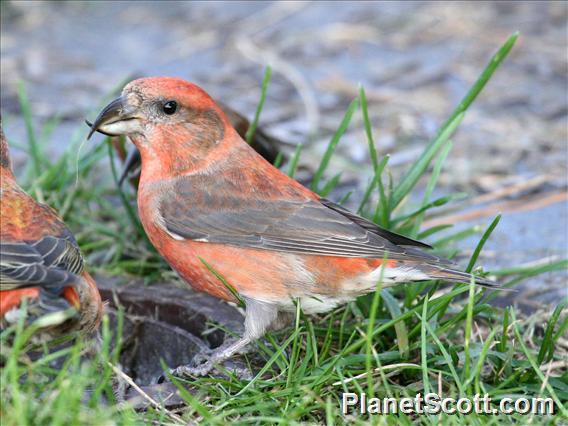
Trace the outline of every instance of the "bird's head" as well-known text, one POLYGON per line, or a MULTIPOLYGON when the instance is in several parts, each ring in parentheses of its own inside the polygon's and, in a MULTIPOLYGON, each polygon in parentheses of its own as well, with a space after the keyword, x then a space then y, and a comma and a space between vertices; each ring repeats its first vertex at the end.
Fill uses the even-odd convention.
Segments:
POLYGON ((181 79, 169 77, 153 77, 134 80, 125 86, 120 97, 109 103, 100 113, 91 125, 90 138, 95 131, 114 136, 127 135, 141 152, 144 164, 144 157, 152 158, 169 156, 174 168, 186 167, 188 161, 194 162, 198 159, 204 158, 222 142, 226 133, 231 128, 225 115, 208 94, 196 85, 181 79))

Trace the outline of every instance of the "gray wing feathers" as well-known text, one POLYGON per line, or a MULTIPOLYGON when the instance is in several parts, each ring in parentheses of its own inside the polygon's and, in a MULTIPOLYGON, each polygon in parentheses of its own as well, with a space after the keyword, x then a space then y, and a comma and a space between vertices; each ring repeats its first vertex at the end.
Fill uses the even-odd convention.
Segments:
POLYGON ((0 290, 6 290, 37 285, 48 288, 59 288, 75 279, 75 275, 81 273, 83 269, 83 259, 75 241, 64 238, 48 236, 37 241, 31 242, 8 242, 2 241, 0 245, 0 290))
POLYGON ((392 232, 382 228, 373 222, 360 216, 329 200, 323 198, 319 200, 323 205, 340 213, 365 229, 370 231, 389 240, 389 241, 398 245, 415 246, 424 248, 433 249, 430 245, 392 232))
MULTIPOLYGON (((187 239, 301 254, 363 258, 383 258, 426 261, 437 262, 438 258, 415 249, 403 247, 396 244, 418 245, 422 244, 384 230, 376 225, 326 200, 323 204, 315 200, 298 201, 270 200, 258 200, 250 201, 231 196, 207 196, 210 201, 213 197, 215 202, 203 207, 193 202, 189 197, 191 191, 184 187, 183 197, 163 197, 159 205, 159 213, 168 232, 187 239)), ((195 196, 203 198, 202 193, 195 196)))

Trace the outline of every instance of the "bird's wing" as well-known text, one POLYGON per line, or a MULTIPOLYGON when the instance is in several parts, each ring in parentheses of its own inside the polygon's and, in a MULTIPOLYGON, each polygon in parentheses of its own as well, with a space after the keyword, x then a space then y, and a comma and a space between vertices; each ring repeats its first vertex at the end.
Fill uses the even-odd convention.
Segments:
POLYGON ((0 290, 4 291, 23 287, 36 286, 57 291, 70 282, 74 280, 76 274, 82 273, 84 263, 78 245, 68 230, 62 237, 46 236, 36 241, 0 241, 0 290))
POLYGON ((321 197, 320 202, 327 207, 340 213, 348 218, 360 226, 384 238, 397 245, 412 246, 433 249, 430 245, 392 232, 382 228, 373 222, 352 212, 341 206, 331 201, 321 197))
POLYGON ((177 190, 166 192, 159 202, 158 211, 162 225, 173 237, 198 241, 301 254, 363 258, 383 258, 432 262, 440 262, 438 258, 414 248, 401 247, 397 244, 417 245, 417 242, 384 230, 360 217, 328 202, 321 203, 317 200, 275 200, 249 199, 235 195, 216 193, 207 193, 202 189, 184 185, 180 188, 178 181, 177 190))

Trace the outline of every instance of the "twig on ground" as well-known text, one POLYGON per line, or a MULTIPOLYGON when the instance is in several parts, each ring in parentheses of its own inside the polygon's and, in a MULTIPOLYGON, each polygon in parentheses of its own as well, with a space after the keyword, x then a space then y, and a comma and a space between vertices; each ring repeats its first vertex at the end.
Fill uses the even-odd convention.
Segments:
POLYGON ((375 368, 369 372, 362 373, 347 379, 334 382, 331 386, 336 386, 346 384, 358 379, 363 378, 368 376, 368 374, 388 370, 395 370, 401 367, 411 367, 420 368, 420 366, 416 364, 412 363, 399 363, 397 364, 393 364, 375 368))
MULTIPOLYGON (((108 364, 111 368, 115 374, 128 383, 132 388, 155 408, 161 412, 165 413, 166 415, 177 423, 181 424, 185 424, 184 420, 179 416, 166 409, 163 405, 158 402, 145 392, 135 383, 133 379, 111 363, 109 361, 108 364)), ((123 405, 127 405, 128 401, 120 404, 123 405)))

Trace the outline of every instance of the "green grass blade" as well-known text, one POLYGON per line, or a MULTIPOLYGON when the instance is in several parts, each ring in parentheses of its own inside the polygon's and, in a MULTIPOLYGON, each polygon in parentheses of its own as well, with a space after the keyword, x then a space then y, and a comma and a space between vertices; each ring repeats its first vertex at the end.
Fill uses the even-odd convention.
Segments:
POLYGON ((118 189, 119 196, 126 211, 129 219, 134 229, 136 229, 139 235, 143 236, 149 244, 149 241, 145 232, 132 206, 126 196, 124 192, 118 182, 118 176, 114 162, 114 151, 110 139, 110 137, 106 137, 103 143, 107 144, 108 150, 108 154, 110 162, 111 171, 115 184, 118 189))
POLYGON ((561 260, 550 262, 543 264, 515 267, 505 268, 500 269, 491 271, 492 275, 500 276, 515 275, 527 275, 527 274, 531 276, 553 271, 562 270, 568 269, 568 259, 561 259, 561 260))
POLYGON ((375 186, 378 185, 379 191, 379 200, 376 207, 373 221, 377 224, 380 219, 380 224, 386 227, 390 227, 389 219, 390 215, 390 211, 386 194, 382 180, 382 173, 390 157, 386 156, 379 163, 372 130, 372 125, 369 117, 366 96, 363 86, 359 83, 359 97, 363 119, 364 126, 369 148, 369 153, 373 167, 374 177, 366 191, 357 211, 360 213, 368 201, 370 195, 375 186))
POLYGON ((424 239, 430 236, 442 231, 453 227, 453 225, 449 224, 444 224, 440 225, 434 226, 419 233, 417 237, 419 239, 424 239))
POLYGON ((390 199, 390 209, 394 210, 413 188, 424 173, 432 160, 436 154, 445 144, 449 142, 449 138, 454 134, 466 113, 462 112, 455 116, 443 130, 425 149, 421 155, 401 180, 400 184, 395 188, 390 199))
POLYGON ((512 323, 513 329, 518 342, 520 345, 527 359, 535 373, 538 377, 553 399, 555 401, 557 409, 559 409, 564 417, 564 418, 568 418, 568 411, 559 399, 551 385, 549 380, 546 379, 527 347, 522 336, 521 335, 519 330, 515 313, 512 310, 512 317, 513 315, 512 323))
POLYGON ((495 217, 495 218, 484 233, 482 237, 478 243, 471 257, 465 272, 471 272, 486 242, 498 224, 501 218, 500 214, 495 217))
POLYGON ((382 176, 383 171, 388 163, 390 157, 389 155, 385 155, 375 170, 373 178, 366 190, 357 210, 357 213, 360 214, 364 208, 368 201, 372 192, 377 185, 381 182, 382 176))
POLYGON ((554 354, 554 350, 555 342, 553 338, 555 325, 556 325, 558 321, 561 314, 568 304, 568 298, 565 298, 562 302, 558 304, 549 320, 548 321, 546 329, 541 345, 537 358, 537 362, 540 366, 544 361, 550 361, 554 354))
POLYGON ((449 195, 438 198, 435 200, 422 205, 420 208, 406 215, 400 216, 390 222, 396 224, 414 219, 421 215, 427 211, 435 207, 439 207, 447 204, 452 201, 457 200, 464 199, 467 195, 464 193, 454 193, 449 195))
POLYGON ((348 191, 339 201, 338 204, 343 206, 350 198, 351 197, 353 193, 352 191, 348 191))
POLYGON ((379 174, 378 171, 379 166, 378 157, 372 132, 372 126, 369 117, 368 113, 367 102, 365 92, 363 86, 359 83, 359 98, 361 106, 361 110, 363 118, 364 126, 367 138, 369 148, 369 152, 371 159, 375 175, 379 174))
POLYGON ((294 153, 290 161, 290 162, 287 173, 291 178, 294 178, 297 169, 303 146, 302 144, 297 144, 294 153))
MULTIPOLYGON (((382 292, 382 284, 384 276, 384 268, 381 268, 379 280, 377 282, 371 305, 369 318, 367 326, 366 337, 366 353, 365 364, 367 373, 367 391, 371 398, 374 394, 374 385, 371 372, 372 371, 373 347, 373 332, 379 304, 382 292)), ((388 388, 388 383, 381 370, 380 370, 384 385, 388 388)), ((380 369, 381 363, 379 358, 375 356, 375 361, 380 369)), ((382 259, 385 264, 387 259, 382 259)))
POLYGON ((215 270, 213 266, 203 259, 204 258, 199 257, 199 259, 203 264, 229 291, 233 295, 237 301, 238 305, 243 308, 246 307, 246 303, 242 297, 237 291, 219 272, 215 270))
POLYGON ((319 196, 325 197, 337 186, 341 177, 342 173, 340 172, 331 178, 324 186, 319 192, 319 196))
MULTIPOLYGON (((388 229, 390 229, 390 215, 391 217, 390 201, 392 194, 392 185, 389 185, 388 196, 383 183, 382 179, 382 175, 379 175, 378 183, 379 197, 373 218, 374 222, 379 224, 388 229)), ((392 184, 392 180, 389 182, 392 184)))
POLYGON ((311 188, 314 192, 318 192, 319 185, 324 173, 328 166, 332 156, 339 141, 347 129, 353 115, 359 104, 358 98, 355 98, 350 104, 337 130, 330 141, 312 181, 311 188))
POLYGON ((447 141, 457 128, 467 110, 485 86, 493 74, 507 56, 514 45, 518 37, 518 32, 514 32, 491 59, 475 83, 467 93, 446 122, 441 127, 437 135, 428 145, 420 157, 404 177, 399 185, 395 190, 391 198, 391 211, 395 208, 409 192, 426 169, 435 154, 447 141))
POLYGON ((182 384, 183 383, 173 376, 168 372, 168 367, 162 361, 162 366, 167 373, 166 373, 170 381, 174 384, 178 391, 181 397, 187 404, 189 406, 205 420, 207 421, 207 424, 216 425, 220 423, 212 415, 207 407, 200 402, 198 397, 191 394, 182 384))
POLYGON ((284 159, 284 156, 282 152, 278 152, 276 157, 273 163, 273 166, 277 168, 280 168, 284 159))
POLYGON ((243 394, 255 384, 268 370, 276 361, 276 359, 280 358, 285 352, 286 348, 298 337, 299 330, 295 330, 277 349, 274 354, 267 362, 259 371, 254 378, 243 387, 235 396, 236 397, 243 394))
POLYGON ((456 116, 467 110, 474 101, 490 79, 494 73, 508 55, 518 38, 520 32, 514 32, 500 48, 497 52, 491 59, 482 73, 452 114, 442 128, 442 130, 452 122, 456 116))
POLYGON ((470 367, 471 359, 470 348, 471 338, 473 326, 473 311, 475 291, 474 277, 472 276, 469 287, 469 294, 468 299, 466 321, 465 326, 464 349, 464 354, 465 358, 464 365, 464 381, 469 377, 470 373, 470 367))
POLYGON ((455 368, 454 363, 452 358, 433 329, 427 321, 422 321, 422 317, 418 313, 421 322, 428 332, 438 347, 444 358, 454 380, 460 392, 461 396, 465 395, 465 389, 459 376, 455 368))
POLYGON ((298 299, 296 302, 295 320, 294 324, 295 328, 295 338, 292 343, 292 347, 289 366, 286 373, 287 373, 286 386, 288 388, 291 386, 293 377, 293 370, 298 360, 299 355, 300 351, 300 344, 299 339, 300 333, 301 311, 301 304, 298 299))
POLYGON ((437 240, 432 244, 435 248, 439 249, 449 245, 458 241, 460 241, 470 236, 475 235, 481 232, 482 228, 480 226, 476 225, 454 233, 441 238, 437 240))
POLYGON ((427 343, 426 334, 427 328, 425 324, 428 320, 428 295, 425 296, 422 308, 421 323, 421 356, 422 375, 423 385, 423 391, 425 395, 429 393, 431 388, 428 375, 429 372, 427 358, 428 360, 427 347, 428 347, 427 343))
POLYGON ((270 66, 267 66, 265 70, 262 86, 261 93, 261 97, 256 109, 254 118, 252 122, 247 130, 245 137, 246 142, 250 144, 255 133, 259 122, 260 115, 262 111, 265 101, 272 70, 270 66))
MULTIPOLYGON (((435 164, 430 178, 427 185, 423 198, 422 205, 424 206, 428 204, 431 196, 435 188, 443 166, 447 157, 453 146, 453 144, 450 140, 442 149, 439 154, 435 164)), ((417 235, 424 218, 424 213, 422 212, 417 216, 413 226, 412 232, 409 234, 413 236, 417 235)))
POLYGON ((20 80, 17 85, 17 93, 26 129, 28 141, 29 152, 32 159, 28 173, 32 176, 36 178, 40 176, 42 169, 42 164, 45 158, 41 147, 37 139, 33 124, 31 107, 24 82, 20 80))
MULTIPOLYGON (((377 335, 391 327, 393 327, 398 322, 411 318, 414 314, 422 309, 422 305, 420 304, 405 312, 400 317, 386 322, 373 330, 373 336, 377 335)), ((454 289, 440 298, 433 300, 429 301, 433 303, 443 304, 446 301, 452 299, 458 295, 463 293, 469 289, 464 286, 463 287, 454 289)), ((344 350, 347 353, 353 352, 361 348, 365 344, 365 340, 359 338, 358 340, 346 346, 344 350)))
POLYGON ((499 344, 497 345, 497 349, 501 352, 505 352, 508 346, 508 332, 510 323, 509 314, 509 310, 505 309, 503 313, 502 335, 499 344))
MULTIPOLYGON (((408 331, 406 325, 404 321, 400 321, 395 324, 395 331, 397 338, 397 343, 399 350, 402 359, 408 359, 409 350, 408 331)), ((381 295, 386 307, 390 314, 392 319, 399 318, 402 314, 400 307, 397 300, 391 294, 388 289, 381 290, 381 295)))
POLYGON ((470 386, 471 383, 474 383, 474 390, 476 394, 481 394, 480 376, 481 376, 483 366, 485 365, 485 361, 490 348, 494 340, 497 329, 493 329, 487 337, 480 354, 476 364, 470 376, 464 385, 466 388, 470 386))

